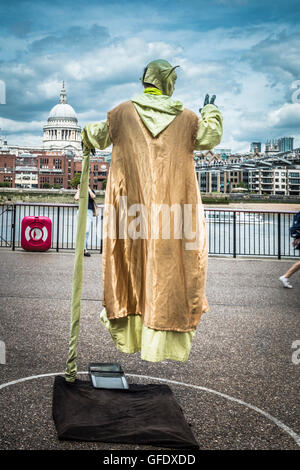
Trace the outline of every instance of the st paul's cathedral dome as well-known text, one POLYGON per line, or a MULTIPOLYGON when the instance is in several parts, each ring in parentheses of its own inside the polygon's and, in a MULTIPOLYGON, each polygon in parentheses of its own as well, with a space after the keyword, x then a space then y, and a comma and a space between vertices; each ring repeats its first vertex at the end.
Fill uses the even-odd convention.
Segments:
POLYGON ((51 150, 58 150, 73 151, 76 155, 81 149, 81 128, 78 124, 77 116, 72 106, 67 103, 67 94, 63 83, 60 95, 59 103, 54 106, 51 110, 46 124, 43 128, 43 148, 51 150))

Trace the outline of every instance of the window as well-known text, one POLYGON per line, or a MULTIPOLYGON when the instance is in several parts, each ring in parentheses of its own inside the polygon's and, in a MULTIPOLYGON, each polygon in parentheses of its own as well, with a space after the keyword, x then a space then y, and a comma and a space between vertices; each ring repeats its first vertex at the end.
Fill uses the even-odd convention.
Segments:
POLYGON ((62 169, 62 160, 58 159, 54 159, 54 168, 57 169, 62 169))
POLYGON ((47 168, 48 170, 49 166, 49 162, 48 158, 41 158, 40 163, 40 167, 43 168, 47 168))

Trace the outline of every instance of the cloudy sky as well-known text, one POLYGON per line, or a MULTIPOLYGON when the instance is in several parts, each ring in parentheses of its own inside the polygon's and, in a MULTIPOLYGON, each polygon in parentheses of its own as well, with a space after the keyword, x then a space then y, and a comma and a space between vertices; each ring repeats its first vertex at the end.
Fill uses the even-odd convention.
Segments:
POLYGON ((154 59, 163 58, 175 65, 180 64, 174 96, 197 113, 206 93, 217 94, 216 103, 224 115, 224 134, 221 146, 237 151, 249 151, 249 142, 294 135, 296 147, 300 146, 300 2, 295 0, 164 0, 145 2, 139 0, 33 1, 0 0, 0 80, 6 84, 6 104, 0 104, 0 132, 11 144, 42 145, 42 129, 50 110, 58 101, 62 80, 66 85, 69 102, 77 113, 80 125, 106 119, 106 113, 120 102, 129 99, 141 90, 139 79, 146 64, 154 59))

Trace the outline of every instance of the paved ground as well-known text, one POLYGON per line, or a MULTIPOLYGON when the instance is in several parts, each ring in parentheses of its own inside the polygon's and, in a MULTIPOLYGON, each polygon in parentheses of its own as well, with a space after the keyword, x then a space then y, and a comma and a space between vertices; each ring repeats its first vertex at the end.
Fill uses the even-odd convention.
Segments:
MULTIPOLYGON (((292 278, 294 289, 283 289, 277 278, 292 264, 292 260, 209 258, 207 294, 211 309, 203 318, 199 326, 188 363, 168 361, 158 364, 141 361, 138 353, 131 355, 122 354, 115 349, 109 335, 97 319, 101 306, 101 256, 94 253, 91 258, 85 258, 85 273, 82 320, 79 349, 78 371, 86 371, 89 361, 119 361, 123 366, 131 383, 158 383, 158 378, 195 385, 202 388, 195 388, 179 384, 169 383, 202 449, 300 449, 300 400, 299 385, 300 365, 292 362, 292 343, 300 338, 300 271, 292 278), (233 401, 212 391, 221 393, 246 403, 233 401), (130 374, 152 377, 137 377, 130 374), (256 408, 248 408, 247 403, 256 408)), ((71 289, 74 253, 30 253, 1 249, 0 254, 1 283, 0 287, 1 307, 0 339, 6 343, 6 365, 0 365, 0 384, 26 377, 64 372, 68 343, 71 289)), ((22 382, 0 389, 0 449, 142 449, 148 447, 97 443, 58 442, 51 414, 53 375, 22 382)))

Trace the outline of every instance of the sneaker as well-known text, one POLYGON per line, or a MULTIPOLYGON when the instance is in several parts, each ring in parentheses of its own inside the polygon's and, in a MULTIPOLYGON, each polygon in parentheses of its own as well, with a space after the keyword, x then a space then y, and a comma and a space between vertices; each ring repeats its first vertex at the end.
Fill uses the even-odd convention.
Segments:
POLYGON ((85 250, 84 252, 84 256, 89 257, 91 256, 89 252, 85 250))
POLYGON ((284 287, 288 288, 292 288, 292 286, 289 282, 288 278, 287 278, 283 276, 282 275, 279 279, 282 283, 284 287))

